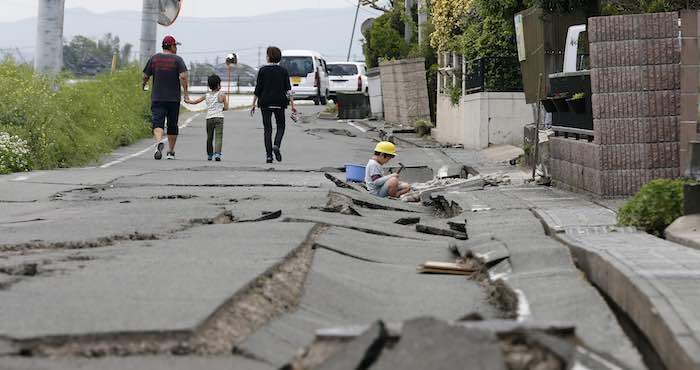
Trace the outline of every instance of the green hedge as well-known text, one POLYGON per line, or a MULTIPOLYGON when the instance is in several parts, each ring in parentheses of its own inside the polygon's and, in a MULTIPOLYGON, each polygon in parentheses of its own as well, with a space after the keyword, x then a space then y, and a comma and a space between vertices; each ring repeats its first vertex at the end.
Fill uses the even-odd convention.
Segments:
POLYGON ((618 224, 625 226, 634 226, 656 236, 662 237, 666 227, 683 214, 683 186, 687 180, 656 179, 646 184, 640 189, 638 193, 623 205, 618 215, 618 224))
POLYGON ((6 132, 25 141, 29 151, 29 168, 34 169, 45 169, 78 166, 93 162, 117 147, 129 144, 150 135, 150 104, 149 93, 140 91, 141 73, 135 69, 122 70, 112 75, 103 75, 89 81, 68 84, 64 75, 54 81, 34 75, 31 68, 6 61, 0 64, 0 90, 2 94, 0 101, 0 132, 6 132))

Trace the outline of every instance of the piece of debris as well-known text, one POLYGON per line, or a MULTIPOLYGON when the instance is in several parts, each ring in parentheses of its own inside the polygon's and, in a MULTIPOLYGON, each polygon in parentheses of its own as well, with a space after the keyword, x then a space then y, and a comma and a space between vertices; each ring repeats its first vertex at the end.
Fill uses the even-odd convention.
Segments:
POLYGON ((439 262, 432 261, 428 261, 418 266, 417 271, 420 273, 442 274, 463 275, 470 275, 477 270, 471 267, 461 263, 439 262))
POLYGON ((395 224, 404 225, 411 225, 418 224, 420 221, 420 217, 406 217, 398 219, 394 222, 395 224))
POLYGON ((341 188, 353 190, 357 190, 356 188, 332 175, 326 172, 324 175, 327 179, 333 182, 336 186, 341 188))
POLYGON ((470 174, 467 166, 461 165, 446 165, 441 167, 438 171, 437 176, 438 179, 446 179, 448 178, 459 179, 457 178, 466 179, 470 174))
POLYGON ((459 232, 452 230, 448 230, 426 225, 420 224, 416 224, 416 231, 422 233, 443 236, 452 237, 456 239, 463 240, 468 240, 468 234, 459 232))
POLYGON ((467 232, 466 226, 467 224, 466 218, 464 223, 460 223, 451 221, 448 221, 447 223, 450 229, 456 231, 461 232, 466 234, 467 232))
POLYGON ((339 204, 332 206, 317 207, 313 206, 309 209, 315 209, 319 210, 323 212, 335 213, 339 213, 345 215, 359 216, 363 216, 355 209, 353 207, 346 204, 339 204))
POLYGON ((452 218, 460 215, 463 211, 462 207, 454 201, 448 201, 443 195, 439 195, 434 197, 431 196, 429 202, 424 205, 429 205, 433 207, 435 216, 443 218, 452 218))
POLYGON ((173 195, 161 195, 152 197, 152 199, 163 200, 176 200, 174 199, 183 200, 192 199, 198 197, 196 195, 186 194, 177 194, 173 195))
POLYGON ((239 223, 253 222, 257 222, 276 219, 282 216, 282 210, 278 210, 276 211, 263 211, 261 217, 255 219, 243 220, 238 220, 239 223))
POLYGON ((132 202, 128 200, 123 200, 125 201, 121 201, 120 204, 127 204, 132 202))
POLYGON ((434 179, 430 181, 422 183, 415 183, 411 184, 411 191, 401 197, 401 200, 407 202, 425 202, 429 200, 433 193, 442 192, 459 189, 481 189, 485 185, 483 180, 479 175, 473 176, 468 179, 456 178, 434 179))
POLYGON ((509 175, 505 174, 490 174, 492 175, 487 175, 483 177, 484 182, 486 187, 487 186, 511 185, 511 179, 509 175))
POLYGON ((201 225, 224 224, 229 224, 238 221, 232 213, 231 211, 227 210, 222 212, 213 218, 206 218, 194 219, 190 222, 195 225, 201 225))

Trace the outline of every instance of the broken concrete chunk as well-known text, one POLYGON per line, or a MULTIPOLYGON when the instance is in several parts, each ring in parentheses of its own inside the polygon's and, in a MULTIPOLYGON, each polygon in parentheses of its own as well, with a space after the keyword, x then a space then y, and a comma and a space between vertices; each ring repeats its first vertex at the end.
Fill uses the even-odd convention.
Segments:
POLYGON ((441 229, 436 227, 426 225, 418 224, 416 226, 416 231, 421 233, 451 237, 462 240, 467 240, 468 238, 467 234, 459 232, 452 230, 441 229))
POLYGON ((348 205, 342 204, 337 204, 339 205, 320 207, 310 207, 310 209, 315 209, 319 210, 323 212, 334 213, 338 213, 346 215, 358 216, 362 216, 357 210, 352 207, 348 205))
POLYGON ((452 218, 458 216, 463 212, 463 208, 459 204, 454 201, 449 201, 442 195, 435 196, 431 196, 427 203, 433 207, 435 217, 452 218))
POLYGON ((352 186, 336 177, 326 172, 324 175, 327 179, 331 181, 338 187, 351 190, 357 190, 352 186))
POLYGON ((456 231, 461 232, 466 234, 467 233, 466 224, 467 224, 466 219, 464 223, 461 223, 449 221, 447 223, 450 229, 456 231))
POLYGON ((340 189, 337 189, 329 191, 329 198, 340 197, 350 201, 357 206, 370 209, 386 210, 393 211, 410 212, 415 213, 421 211, 419 208, 396 201, 371 195, 367 192, 353 192, 340 189))
POLYGON ((282 216, 282 210, 278 210, 276 211, 263 211, 261 217, 254 219, 246 220, 242 220, 238 221, 239 223, 252 222, 257 222, 276 219, 282 216))
POLYGON ((441 179, 450 178, 460 178, 464 179, 468 178, 469 174, 467 167, 463 165, 446 165, 439 169, 437 174, 437 178, 441 179))
POLYGON ((394 223, 401 225, 412 225, 416 224, 420 222, 420 217, 405 217, 397 220, 394 223))
POLYGON ((466 368, 476 370, 482 369, 495 370, 506 369, 498 338, 495 334, 481 331, 469 330, 430 318, 421 318, 405 322, 400 340, 391 350, 385 349, 377 361, 371 368, 375 370, 404 369, 402 370, 425 369, 441 370, 445 369, 466 368))
POLYGON ((509 257, 510 255, 509 251, 504 243, 498 240, 493 240, 489 239, 472 242, 471 240, 467 242, 452 242, 451 245, 458 250, 460 255, 464 256, 469 252, 482 259, 486 265, 493 265, 504 259, 509 257))
POLYGON ((367 369, 377 360, 382 352, 388 337, 384 324, 379 320, 361 335, 350 342, 316 369, 323 370, 367 369))

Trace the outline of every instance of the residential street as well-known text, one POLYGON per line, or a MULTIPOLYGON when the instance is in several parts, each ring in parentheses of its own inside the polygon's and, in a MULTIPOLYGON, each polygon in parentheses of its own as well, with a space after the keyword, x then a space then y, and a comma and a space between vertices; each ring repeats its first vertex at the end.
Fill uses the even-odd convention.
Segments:
MULTIPOLYGON (((9 175, 0 178, 2 215, 0 219, 0 337, 1 365, 11 369, 123 368, 127 364, 142 368, 277 368, 286 364, 313 342, 318 330, 341 326, 367 325, 380 319, 392 324, 419 317, 431 317, 452 322, 474 312, 485 319, 510 318, 545 323, 574 323, 576 333, 589 349, 605 353, 633 368, 642 368, 640 357, 601 296, 577 271, 567 248, 547 235, 536 217, 519 198, 570 197, 543 189, 515 184, 478 191, 474 187, 448 193, 464 209, 449 220, 437 215, 434 207, 375 198, 360 192, 339 188, 323 176, 326 171, 344 180, 338 169, 347 163, 364 164, 374 147, 373 132, 356 124, 310 119, 311 123, 288 124, 281 163, 265 164, 260 117, 251 118, 246 111, 233 111, 226 114, 223 163, 205 161, 203 116, 184 114, 176 161, 154 161, 148 140, 120 149, 96 167, 9 175), (449 245, 460 251, 472 250, 485 261, 501 262, 488 273, 506 277, 519 298, 516 305, 500 296, 493 279, 470 279, 458 275, 418 274, 415 267, 427 261, 455 261, 449 245), (419 216, 420 224, 449 230, 445 221, 468 222, 469 241, 416 232, 415 225, 398 225, 397 219, 419 216), (358 216, 331 207, 340 205, 351 208, 358 216), (112 356, 127 356, 122 363, 112 356)), ((457 162, 439 150, 400 146, 398 160, 407 165, 427 165, 435 170, 457 162)), ((502 167, 518 179, 517 168, 490 162, 490 169, 502 167)), ((592 210, 590 218, 613 217, 612 211, 592 210)), ((321 109, 305 105, 302 112, 311 117, 321 109)))

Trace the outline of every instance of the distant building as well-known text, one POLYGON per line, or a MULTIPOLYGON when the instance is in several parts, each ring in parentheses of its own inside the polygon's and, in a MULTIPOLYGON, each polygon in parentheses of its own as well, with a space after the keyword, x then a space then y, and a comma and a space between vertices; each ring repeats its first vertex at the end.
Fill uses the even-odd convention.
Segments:
POLYGON ((72 72, 77 76, 94 76, 110 68, 111 68, 111 64, 92 56, 87 56, 79 62, 74 64, 67 62, 64 63, 64 69, 68 70, 72 72))

